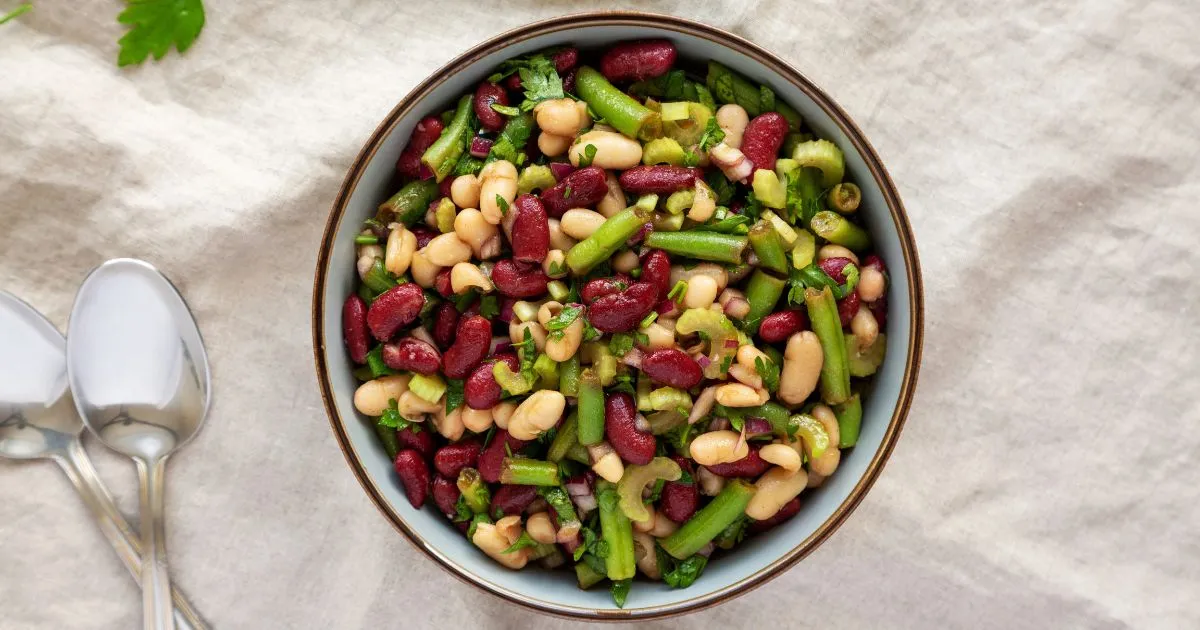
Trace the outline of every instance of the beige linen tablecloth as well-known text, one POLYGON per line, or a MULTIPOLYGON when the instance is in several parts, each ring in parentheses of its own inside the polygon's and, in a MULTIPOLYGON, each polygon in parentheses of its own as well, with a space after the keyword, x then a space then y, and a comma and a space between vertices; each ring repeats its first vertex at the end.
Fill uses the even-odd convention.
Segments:
MULTIPOLYGON (((640 4, 724 27, 781 54, 844 105, 877 147, 903 194, 918 238, 928 299, 925 356, 917 400, 898 448, 878 484, 847 524, 808 560, 752 594, 693 616, 647 624, 654 627, 975 628, 1194 628, 1200 626, 1200 406, 1197 402, 1200 342, 1200 9, 1190 1, 707 2, 640 4)), ((308 323, 315 250, 332 199, 352 158, 386 111, 424 76, 477 41, 528 21, 608 3, 342 0, 325 1, 207 0, 208 26, 190 53, 125 71, 115 68, 118 1, 36 0, 34 11, 0 28, 0 286, 23 297, 64 327, 74 291, 88 270, 109 257, 136 256, 155 262, 179 284, 198 317, 213 362, 215 404, 205 430, 170 465, 168 518, 172 574, 199 610, 219 628, 560 627, 560 623, 467 588, 412 548, 369 503, 334 442, 315 385, 308 323)), ((139 593, 53 463, 0 464, 0 628, 132 628, 141 622, 139 593)), ((137 511, 133 467, 90 440, 88 446, 128 515, 137 511)))

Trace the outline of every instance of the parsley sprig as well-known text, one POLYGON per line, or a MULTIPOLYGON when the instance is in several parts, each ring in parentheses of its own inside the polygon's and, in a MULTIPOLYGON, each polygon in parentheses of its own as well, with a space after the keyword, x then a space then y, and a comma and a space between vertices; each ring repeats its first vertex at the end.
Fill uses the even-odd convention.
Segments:
POLYGON ((129 30, 119 41, 118 66, 142 64, 151 54, 157 60, 161 60, 173 45, 180 54, 186 52, 196 40, 205 24, 205 13, 202 0, 127 0, 127 7, 118 17, 118 22, 130 26, 129 30))

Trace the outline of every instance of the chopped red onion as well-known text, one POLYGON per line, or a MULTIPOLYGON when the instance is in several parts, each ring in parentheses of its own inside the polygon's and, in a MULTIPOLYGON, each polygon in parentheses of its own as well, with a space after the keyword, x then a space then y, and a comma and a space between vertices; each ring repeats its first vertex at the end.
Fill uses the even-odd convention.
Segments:
POLYGON ((492 338, 490 355, 501 353, 511 352, 512 348, 512 344, 510 338, 506 337, 497 336, 492 338))
POLYGON ((638 348, 631 348, 621 359, 622 363, 637 369, 641 369, 641 363, 643 358, 643 354, 638 348))
POLYGON ((737 338, 730 338, 725 340, 724 344, 725 348, 732 348, 736 349, 739 345, 737 338))
POLYGON ((643 414, 639 413, 635 415, 635 426, 638 431, 643 432, 649 432, 651 428, 649 423, 643 414))
POLYGON ((750 305, 747 300, 740 298, 731 298, 726 304, 724 308, 724 313, 734 319, 743 319, 749 314, 750 305))
POLYGON ((697 364, 698 363, 702 369, 706 369, 711 363, 711 360, 705 355, 700 355, 696 357, 697 364))
POLYGON ((755 436, 768 435, 772 433, 772 428, 770 422, 763 418, 753 417, 746 419, 744 425, 748 435, 755 436))
POLYGON ((713 421, 709 424, 709 430, 712 431, 728 429, 730 426, 730 422, 727 418, 721 417, 714 417, 713 421))
POLYGON ((714 543, 710 542, 696 552, 697 554, 707 558, 714 552, 715 548, 714 543))
POLYGON ((470 155, 477 158, 486 158, 491 150, 494 140, 480 136, 476 136, 471 140, 470 151, 470 155))
POLYGON ((571 496, 581 517, 597 508, 597 502, 595 497, 590 494, 580 496, 571 496))

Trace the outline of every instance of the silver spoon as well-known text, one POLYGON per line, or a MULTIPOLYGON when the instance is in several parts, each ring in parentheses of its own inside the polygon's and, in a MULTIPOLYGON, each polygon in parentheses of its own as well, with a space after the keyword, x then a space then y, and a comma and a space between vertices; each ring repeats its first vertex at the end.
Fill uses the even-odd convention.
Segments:
MULTIPOLYGON (((33 307, 4 291, 0 291, 0 457, 22 460, 33 459, 50 459, 58 463, 67 475, 119 557, 140 585, 142 541, 117 508, 83 448, 80 439, 83 426, 76 413, 67 388, 65 340, 59 331, 33 307)), ((172 591, 176 623, 179 627, 205 630, 206 626, 180 591, 172 591)))
POLYGON ((144 543, 142 573, 144 628, 158 630, 171 630, 174 626, 170 612, 170 585, 165 540, 164 495, 165 464, 168 456, 194 436, 202 424, 210 403, 210 374, 205 350, 197 327, 182 297, 166 278, 147 262, 116 258, 92 270, 77 293, 69 323, 67 346, 68 378, 78 412, 90 430, 109 448, 135 459, 140 483, 141 530, 144 543))

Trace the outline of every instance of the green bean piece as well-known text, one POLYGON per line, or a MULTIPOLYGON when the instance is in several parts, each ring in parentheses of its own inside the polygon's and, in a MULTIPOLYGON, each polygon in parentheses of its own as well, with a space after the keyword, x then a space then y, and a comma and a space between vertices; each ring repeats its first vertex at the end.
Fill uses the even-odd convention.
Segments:
POLYGON ((749 242, 759 261, 759 266, 780 273, 787 273, 787 260, 782 241, 777 231, 767 222, 759 220, 751 229, 748 235, 749 242))
POLYGON ((752 335, 756 333, 763 318, 773 312, 776 304, 784 292, 787 283, 784 279, 777 278, 759 269, 753 273, 746 287, 746 299, 750 305, 750 309, 745 319, 745 333, 752 335))
POLYGON ((507 457, 503 459, 501 470, 500 483, 505 484, 540 486, 556 486, 560 484, 557 463, 518 457, 507 457))
POLYGON ((577 429, 578 417, 578 412, 572 412, 557 432, 554 439, 547 451, 547 459, 552 462, 556 463, 562 460, 567 454, 571 447, 578 443, 578 433, 577 429))
POLYGON ((870 240, 866 231, 835 212, 829 211, 822 211, 815 214, 810 223, 810 227, 815 234, 835 244, 844 246, 856 252, 863 252, 870 247, 870 240))
POLYGON ((697 512, 674 533, 661 541, 662 549, 678 560, 686 559, 704 547, 741 516, 756 491, 756 487, 741 479, 734 479, 709 503, 697 512))
POLYGON ((604 395, 599 377, 591 367, 583 371, 580 377, 578 399, 578 442, 586 447, 600 443, 604 438, 605 408, 604 395))
POLYGON ((630 207, 610 217, 586 239, 573 246, 567 253, 565 259, 567 264, 575 275, 584 275, 594 267, 612 257, 643 225, 651 220, 652 214, 641 208, 630 207))
POLYGON ((566 458, 570 460, 584 465, 590 467, 591 463, 589 454, 586 447, 577 442, 571 446, 566 455, 566 458))
POLYGON ((377 257, 368 271, 365 275, 364 273, 363 284, 376 294, 382 293, 398 285, 397 281, 387 271, 382 260, 377 257))
POLYGON ((846 401, 850 396, 850 376, 848 368, 848 353, 836 301, 829 287, 823 287, 819 290, 811 288, 805 290, 804 297, 812 329, 819 339, 823 353, 823 363, 820 376, 821 398, 828 404, 838 404, 846 401))
POLYGON ((597 499, 600 515, 602 538, 607 544, 608 552, 604 559, 608 578, 615 581, 634 577, 636 570, 631 521, 620 508, 620 498, 614 484, 600 479, 596 485, 597 499))
POLYGON ((386 453, 390 459, 394 460, 399 452, 399 444, 395 429, 377 423, 375 428, 386 453))
POLYGON ((566 490, 560 486, 540 488, 539 493, 554 510, 559 522, 559 528, 561 529, 569 524, 575 524, 579 523, 579 519, 572 502, 566 490))
POLYGON ((644 140, 650 140, 662 136, 662 124, 660 115, 646 107, 611 84, 602 74, 589 66, 581 66, 576 73, 576 92, 589 106, 596 113, 624 135, 644 140))
POLYGON ((827 198, 827 203, 831 210, 843 213, 852 213, 857 210, 861 202, 861 190, 857 185, 849 182, 843 182, 834 186, 829 192, 827 198))
POLYGON ((862 412, 861 399, 859 394, 854 394, 843 403, 835 405, 833 409, 838 421, 839 429, 839 448, 849 448, 856 445, 861 430, 862 412))
POLYGON ((410 227, 423 221, 425 214, 438 192, 438 185, 433 180, 417 180, 407 184, 398 192, 378 207, 375 219, 385 225, 396 221, 410 227))
POLYGON ((466 153, 474 131, 472 126, 473 108, 473 95, 468 94, 460 98, 452 120, 439 137, 422 155, 421 162, 433 171, 438 184, 454 171, 461 156, 466 153))
POLYGON ((565 396, 576 396, 578 391, 581 367, 578 352, 569 359, 559 364, 559 391, 565 396))
POLYGON ((755 84, 718 62, 710 61, 708 65, 707 86, 718 103, 735 103, 743 107, 751 118, 767 111, 778 111, 787 121, 791 130, 796 131, 802 126, 803 120, 799 112, 787 104, 777 100, 773 104, 773 108, 769 107, 772 103, 764 103, 762 87, 755 84))
POLYGON ((742 255, 748 243, 747 237, 706 231, 683 231, 679 232, 653 232, 646 237, 645 242, 646 247, 661 249, 670 254, 708 261, 736 264, 741 262, 742 255))
POLYGON ((585 562, 582 561, 575 564, 575 570, 578 584, 580 589, 586 590, 604 580, 607 576, 603 573, 594 570, 585 562))
POLYGON ((456 482, 461 494, 469 509, 476 514, 486 514, 490 504, 491 498, 487 485, 483 480, 477 469, 468 467, 461 470, 456 482))

